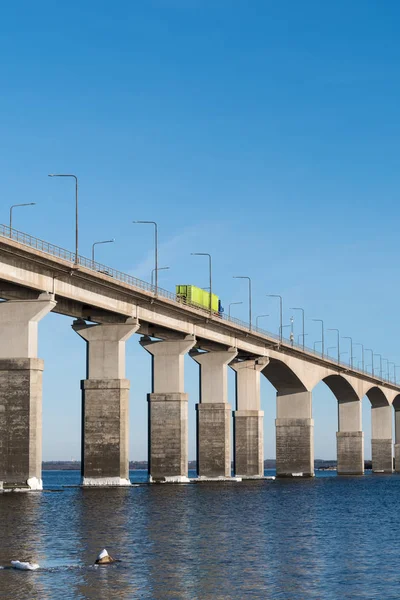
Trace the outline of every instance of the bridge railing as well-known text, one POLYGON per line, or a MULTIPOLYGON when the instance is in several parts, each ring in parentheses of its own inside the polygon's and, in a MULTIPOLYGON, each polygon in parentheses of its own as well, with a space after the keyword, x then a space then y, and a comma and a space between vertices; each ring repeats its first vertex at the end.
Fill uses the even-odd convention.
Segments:
MULTIPOLYGON (((0 224, 0 236, 14 241, 44 253, 61 259, 71 263, 71 266, 75 265, 82 266, 87 269, 104 275, 133 287, 187 306, 200 312, 206 316, 210 311, 202 306, 179 297, 174 293, 154 285, 130 275, 79 255, 76 261, 76 255, 72 252, 40 239, 2 224, 0 224)), ((245 331, 250 331, 249 323, 223 313, 215 313, 213 317, 229 322, 245 331)), ((308 354, 321 358, 322 353, 306 346, 293 342, 283 335, 282 342, 308 354)), ((339 365, 345 368, 349 368, 362 374, 372 375, 369 371, 350 366, 348 362, 337 361, 332 357, 325 354, 323 358, 335 365, 339 365)), ((264 329, 252 326, 250 330, 277 342, 281 341, 279 336, 264 329)), ((381 377, 381 381, 394 382, 386 377, 381 377)))

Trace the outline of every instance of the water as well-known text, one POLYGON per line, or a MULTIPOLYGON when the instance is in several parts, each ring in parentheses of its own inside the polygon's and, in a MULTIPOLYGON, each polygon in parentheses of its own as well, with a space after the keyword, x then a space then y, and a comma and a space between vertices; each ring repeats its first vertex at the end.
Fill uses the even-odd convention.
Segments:
MULTIPOLYGON (((130 489, 88 490, 60 487, 80 482, 77 472, 44 472, 44 485, 53 492, 0 495, 0 565, 7 565, 11 559, 32 559, 43 567, 34 573, 0 569, 0 599, 85 599, 96 600, 125 599, 218 600, 251 598, 295 600, 300 599, 394 599, 400 596, 399 542, 400 520, 400 476, 375 475, 355 478, 337 478, 333 472, 319 474, 314 480, 287 480, 187 485, 158 485, 134 487, 130 489), (107 567, 92 567, 95 557, 104 546, 123 562, 107 567)), ((131 472, 132 480, 145 479, 145 472, 131 472)))

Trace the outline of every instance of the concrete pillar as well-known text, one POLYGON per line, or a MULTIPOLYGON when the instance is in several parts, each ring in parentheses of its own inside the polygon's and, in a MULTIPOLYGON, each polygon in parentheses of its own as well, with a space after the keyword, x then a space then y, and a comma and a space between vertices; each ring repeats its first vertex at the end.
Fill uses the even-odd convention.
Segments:
POLYGON ((38 336, 38 322, 55 307, 54 296, 43 292, 37 300, 0 302, 0 480, 5 488, 35 490, 42 489, 42 383, 43 361, 37 358, 38 336))
POLYGON ((313 434, 314 422, 312 418, 312 392, 305 391, 284 393, 281 389, 277 394, 276 443, 276 474, 281 477, 296 476, 314 476, 314 447, 313 434))
POLYGON ((184 339, 168 339, 160 341, 153 341, 146 337, 141 339, 140 344, 153 356, 152 367, 152 393, 148 395, 148 411, 149 419, 148 446, 149 480, 155 482, 162 481, 179 483, 188 481, 188 396, 184 391, 184 355, 195 345, 195 337, 187 335, 184 339))
POLYGON ((250 477, 262 477, 264 472, 263 425, 264 412, 260 410, 260 372, 268 362, 268 358, 261 357, 256 359, 233 363, 229 366, 236 372, 236 410, 234 414, 234 474, 243 478, 250 477))
POLYGON ((129 447, 128 443, 129 433, 129 382, 125 377, 125 341, 140 328, 136 319, 129 319, 124 323, 87 324, 82 320, 78 320, 73 323, 73 330, 87 342, 87 378, 81 382, 82 396, 82 451, 81 466, 82 486, 119 486, 130 485, 129 474, 129 447))
POLYGON ((197 415, 197 471, 199 478, 211 479, 216 478, 226 478, 231 476, 230 428, 231 408, 227 401, 227 366, 237 355, 237 349, 231 348, 227 351, 205 352, 191 352, 191 356, 200 366, 200 403, 196 405, 197 415))
POLYGON ((382 473, 393 473, 393 451, 392 428, 392 408, 389 404, 383 406, 372 406, 371 411, 372 433, 372 468, 373 472, 382 473))
POLYGON ((395 470, 396 472, 400 472, 400 406, 399 408, 395 408, 395 443, 394 447, 395 455, 395 470))
POLYGON ((338 421, 337 444, 337 471, 338 475, 362 475, 364 472, 364 435, 362 431, 362 404, 360 400, 352 400, 348 401, 338 402, 338 421))

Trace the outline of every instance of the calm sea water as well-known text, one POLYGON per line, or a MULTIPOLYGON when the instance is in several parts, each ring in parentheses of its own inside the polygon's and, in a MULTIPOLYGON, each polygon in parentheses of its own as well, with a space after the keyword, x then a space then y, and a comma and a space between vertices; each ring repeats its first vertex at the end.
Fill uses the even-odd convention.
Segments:
MULTIPOLYGON (((250 598, 295 600, 300 599, 396 599, 400 597, 400 476, 371 475, 357 478, 339 478, 333 473, 321 473, 313 480, 285 480, 254 482, 184 485, 157 485, 105 490, 86 490, 64 487, 80 482, 77 472, 44 472, 44 483, 48 491, 41 493, 0 495, 0 565, 7 565, 11 559, 31 559, 43 567, 34 573, 0 569, 0 598, 11 599, 161 599, 209 600, 250 598), (104 546, 123 562, 107 567, 92 567, 95 557, 104 546)), ((145 479, 145 472, 131 472, 132 480, 145 479)))

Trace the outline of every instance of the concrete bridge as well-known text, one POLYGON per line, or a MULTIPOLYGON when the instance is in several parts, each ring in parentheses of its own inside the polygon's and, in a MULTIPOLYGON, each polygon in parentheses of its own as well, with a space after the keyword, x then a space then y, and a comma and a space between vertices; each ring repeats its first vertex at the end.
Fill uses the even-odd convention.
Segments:
POLYGON ((393 467, 392 411, 396 410, 396 469, 400 469, 400 386, 290 343, 235 319, 211 315, 200 307, 184 304, 171 293, 89 260, 23 233, 0 226, 0 298, 6 301, 0 304, 0 482, 11 488, 41 489, 42 403, 42 385, 43 361, 37 357, 38 323, 51 311, 74 317, 73 329, 87 343, 87 377, 82 383, 82 485, 128 485, 128 408, 129 382, 125 377, 125 341, 134 334, 139 334, 141 347, 152 355, 152 391, 148 394, 149 444, 149 470, 151 481, 187 482, 188 446, 188 398, 184 390, 184 356, 187 352, 200 365, 201 397, 197 409, 197 453, 198 475, 203 478, 226 478, 231 476, 231 453, 230 444, 231 410, 227 396, 227 369, 236 371, 236 406, 233 412, 234 442, 233 454, 235 475, 242 477, 259 477, 263 475, 263 413, 260 409, 260 376, 266 377, 276 389, 276 463, 278 476, 314 476, 312 389, 323 380, 338 400, 337 459, 339 475, 364 474, 364 437, 361 420, 361 399, 366 395, 372 404, 372 463, 374 472, 392 473, 393 467))

